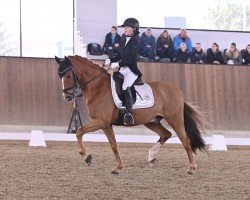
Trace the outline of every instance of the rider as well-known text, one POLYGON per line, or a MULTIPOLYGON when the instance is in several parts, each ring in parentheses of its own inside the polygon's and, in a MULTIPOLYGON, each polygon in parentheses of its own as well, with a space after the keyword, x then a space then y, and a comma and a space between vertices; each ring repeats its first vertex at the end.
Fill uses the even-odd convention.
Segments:
POLYGON ((139 41, 138 37, 139 33, 139 23, 137 19, 133 18, 127 18, 124 22, 122 26, 123 28, 124 26, 124 35, 125 33, 126 40, 122 40, 121 45, 121 52, 111 59, 107 59, 105 62, 105 65, 110 65, 111 68, 114 68, 119 67, 119 71, 124 77, 124 81, 122 87, 123 92, 125 99, 126 114, 124 116, 124 124, 127 125, 133 125, 134 123, 134 119, 131 113, 132 109, 133 100, 132 99, 131 87, 137 78, 142 76, 142 75, 137 66, 137 62, 139 51, 139 41))

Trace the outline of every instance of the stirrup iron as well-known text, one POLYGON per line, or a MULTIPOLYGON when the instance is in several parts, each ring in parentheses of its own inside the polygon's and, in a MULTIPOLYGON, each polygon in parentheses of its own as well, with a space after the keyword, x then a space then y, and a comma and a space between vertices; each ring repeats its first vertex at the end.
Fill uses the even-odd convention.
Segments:
POLYGON ((124 116, 124 125, 134 125, 134 119, 131 113, 125 113, 124 116))

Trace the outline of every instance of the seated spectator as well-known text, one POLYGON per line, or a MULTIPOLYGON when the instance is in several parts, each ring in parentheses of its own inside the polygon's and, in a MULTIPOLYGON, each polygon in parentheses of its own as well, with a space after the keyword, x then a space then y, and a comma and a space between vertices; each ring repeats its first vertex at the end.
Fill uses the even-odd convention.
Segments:
POLYGON ((191 58, 191 63, 198 63, 202 64, 205 63, 206 57, 206 56, 203 50, 202 51, 201 43, 196 43, 196 45, 193 50, 190 56, 191 58))
POLYGON ((157 45, 156 54, 161 60, 166 59, 168 59, 168 63, 169 62, 173 60, 173 44, 172 39, 167 30, 164 30, 158 38, 157 41, 157 45))
POLYGON ((176 53, 179 48, 181 43, 185 43, 189 52, 192 52, 193 48, 191 39, 187 36, 187 30, 182 28, 180 34, 178 34, 178 35, 174 37, 173 42, 174 48, 174 50, 176 53))
POLYGON ((242 53, 242 62, 243 60, 242 64, 245 65, 250 65, 250 44, 249 44, 245 47, 247 48, 243 50, 242 53))
POLYGON ((152 34, 152 32, 150 28, 147 28, 147 29, 142 35, 140 38, 140 55, 147 58, 151 61, 155 61, 155 57, 156 43, 155 38, 152 34))
POLYGON ((190 63, 190 61, 189 52, 185 43, 181 43, 180 46, 180 48, 176 51, 178 52, 175 52, 173 61, 179 63, 190 63))
POLYGON ((207 59, 206 59, 208 64, 224 64, 224 61, 221 51, 219 51, 219 45, 217 43, 213 43, 211 47, 211 49, 210 47, 207 51, 207 59))
POLYGON ((224 54, 224 60, 226 64, 233 65, 241 65, 242 61, 241 55, 239 50, 236 47, 236 43, 231 43, 230 47, 229 49, 225 49, 224 54))
POLYGON ((103 53, 108 55, 110 57, 108 58, 113 58, 120 50, 120 45, 121 37, 117 32, 117 28, 116 26, 112 26, 111 29, 110 33, 109 33, 106 35, 104 44, 103 49, 103 53))

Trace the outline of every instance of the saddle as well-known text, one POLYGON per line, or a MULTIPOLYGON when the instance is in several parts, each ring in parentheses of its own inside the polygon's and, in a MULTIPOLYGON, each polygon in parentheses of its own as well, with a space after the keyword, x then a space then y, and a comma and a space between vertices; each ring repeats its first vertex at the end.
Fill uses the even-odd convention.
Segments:
MULTIPOLYGON (((147 108, 153 106, 154 102, 154 99, 151 87, 147 84, 142 81, 141 77, 138 77, 131 87, 130 86, 133 100, 133 104, 132 109, 147 108)), ((124 76, 119 72, 114 72, 112 77, 111 78, 111 86, 112 94, 114 101, 115 105, 120 109, 119 111, 119 115, 114 125, 124 125, 123 122, 123 118, 125 113, 126 113, 125 109, 122 108, 123 103, 125 99, 123 94, 122 85, 124 80, 124 76)))
MULTIPOLYGON (((124 75, 117 71, 113 73, 113 78, 115 82, 115 86, 116 92, 119 98, 123 103, 124 101, 124 97, 122 89, 122 85, 124 81, 124 75)), ((132 96, 133 100, 133 103, 135 103, 136 99, 136 91, 134 86, 137 85, 142 85, 144 84, 141 78, 142 77, 138 77, 135 81, 131 87, 132 96)))

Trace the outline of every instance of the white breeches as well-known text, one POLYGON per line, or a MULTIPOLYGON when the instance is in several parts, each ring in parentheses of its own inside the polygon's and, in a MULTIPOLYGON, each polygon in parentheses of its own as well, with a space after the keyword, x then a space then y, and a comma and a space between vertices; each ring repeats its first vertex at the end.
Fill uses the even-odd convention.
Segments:
POLYGON ((124 79, 124 83, 123 81, 122 89, 125 90, 128 88, 126 87, 131 87, 136 79, 138 78, 138 75, 134 74, 129 68, 130 67, 121 67, 119 71, 122 75, 123 73, 124 79))

